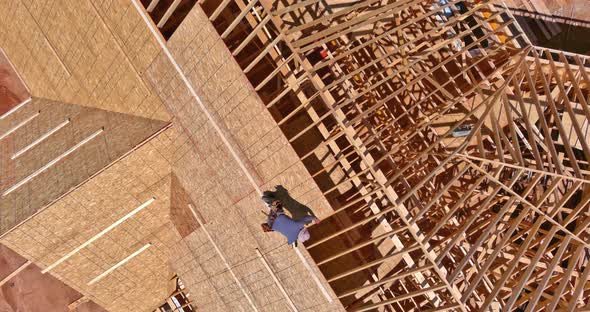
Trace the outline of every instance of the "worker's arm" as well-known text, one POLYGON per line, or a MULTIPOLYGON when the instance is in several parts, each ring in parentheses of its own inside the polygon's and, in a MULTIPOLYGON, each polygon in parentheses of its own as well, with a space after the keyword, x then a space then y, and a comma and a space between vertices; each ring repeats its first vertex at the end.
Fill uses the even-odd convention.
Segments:
POLYGON ((267 224, 272 227, 274 221, 279 214, 283 214, 283 208, 280 202, 276 200, 270 208, 270 211, 267 217, 267 224))
POLYGON ((270 213, 267 215, 267 219, 266 222, 261 224, 262 230, 265 232, 271 232, 273 231, 272 227, 275 219, 276 217, 276 213, 275 211, 271 209, 270 213))
POLYGON ((272 227, 272 225, 274 221, 275 220, 277 215, 276 211, 275 211, 271 209, 269 214, 268 214, 266 223, 270 226, 272 227))
POLYGON ((317 218, 318 217, 310 216, 309 215, 304 217, 301 219, 297 221, 300 222, 304 225, 308 224, 313 222, 315 224, 319 223, 319 219, 317 218))

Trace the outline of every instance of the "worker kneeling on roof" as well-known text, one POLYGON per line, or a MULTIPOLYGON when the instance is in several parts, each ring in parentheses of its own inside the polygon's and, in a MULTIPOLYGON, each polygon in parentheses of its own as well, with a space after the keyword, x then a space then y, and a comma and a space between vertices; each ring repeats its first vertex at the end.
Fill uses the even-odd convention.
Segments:
POLYGON ((275 198, 274 192, 268 191, 263 192, 262 200, 270 207, 270 212, 267 219, 267 222, 262 224, 262 229, 266 232, 275 231, 284 235, 288 239, 288 244, 297 246, 297 242, 302 243, 306 241, 310 238, 310 234, 305 225, 309 223, 319 223, 319 219, 313 216, 306 216, 303 218, 295 221, 284 213, 281 201, 275 198))

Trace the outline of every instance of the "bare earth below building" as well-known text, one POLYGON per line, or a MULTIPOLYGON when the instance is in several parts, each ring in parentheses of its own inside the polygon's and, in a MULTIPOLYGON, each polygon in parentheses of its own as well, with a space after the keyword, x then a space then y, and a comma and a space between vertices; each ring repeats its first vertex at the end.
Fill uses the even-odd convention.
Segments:
MULTIPOLYGON (((42 274, 40 269, 36 265, 32 264, 20 272, 8 282, 1 287, 0 298, 0 312, 106 312, 103 308, 90 301, 84 302, 70 310, 68 306, 82 297, 82 295, 62 282, 47 274, 42 274)), ((0 280, 4 278, 27 261, 25 259, 8 248, 0 244, 0 280)))

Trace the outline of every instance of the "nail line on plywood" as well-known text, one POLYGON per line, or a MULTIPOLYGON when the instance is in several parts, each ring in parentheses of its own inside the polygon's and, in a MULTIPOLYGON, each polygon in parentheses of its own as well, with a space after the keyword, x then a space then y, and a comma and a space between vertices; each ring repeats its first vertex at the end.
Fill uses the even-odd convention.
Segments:
POLYGON ((7 117, 13 113, 15 112, 26 104, 32 101, 32 99, 33 98, 29 97, 17 105, 12 108, 11 109, 0 116, 0 120, 1 120, 7 117))
POLYGON ((51 270, 66 260, 79 251, 98 239, 108 232, 116 227, 126 220, 145 208, 155 201, 156 199, 154 196, 147 201, 142 204, 100 232, 88 240, 84 243, 67 254, 43 270, 42 269, 42 273, 45 273, 51 270))
POLYGON ((36 140, 20 150, 12 155, 11 158, 13 160, 21 155, 27 151, 43 141, 56 132, 68 124, 69 124, 70 120, 68 117, 66 120, 57 126, 47 132, 36 140))
POLYGON ((0 140, 1 140, 8 136, 22 127, 28 123, 35 118, 38 117, 41 111, 37 111, 36 113, 29 117, 6 132, 4 134, 0 135, 0 140))
POLYGON ((101 128, 77 144, 48 163, 42 167, 38 169, 33 173, 16 184, 11 187, 2 194, 2 198, 3 197, 8 195, 28 182, 58 162, 62 159, 66 157, 80 147, 88 142, 93 139, 104 131, 104 128, 101 128))
POLYGON ((130 255, 113 266, 101 274, 97 276, 89 282, 86 284, 89 286, 99 281, 106 276, 112 272, 140 254, 152 245, 151 243, 148 243, 130 255))

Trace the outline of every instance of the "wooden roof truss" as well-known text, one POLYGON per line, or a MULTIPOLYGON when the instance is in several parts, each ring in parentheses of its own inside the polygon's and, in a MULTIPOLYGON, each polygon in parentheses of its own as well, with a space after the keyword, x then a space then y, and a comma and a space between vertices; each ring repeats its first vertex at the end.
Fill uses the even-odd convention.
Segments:
POLYGON ((531 46, 509 12, 486 1, 436 1, 396 0, 336 1, 206 0, 200 3, 258 94, 305 163, 320 162, 321 166, 307 166, 315 182, 330 176, 330 183, 321 185, 322 195, 330 199, 335 211, 322 224, 312 227, 313 239, 306 246, 344 305, 351 311, 385 310, 390 311, 468 311, 501 310, 546 311, 590 308, 588 252, 590 145, 588 131, 590 74, 586 57, 531 46))

